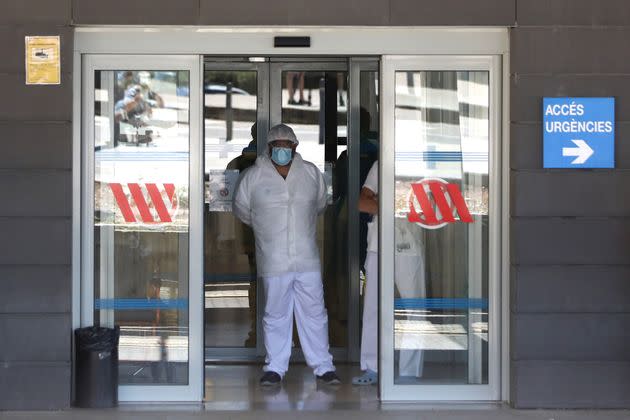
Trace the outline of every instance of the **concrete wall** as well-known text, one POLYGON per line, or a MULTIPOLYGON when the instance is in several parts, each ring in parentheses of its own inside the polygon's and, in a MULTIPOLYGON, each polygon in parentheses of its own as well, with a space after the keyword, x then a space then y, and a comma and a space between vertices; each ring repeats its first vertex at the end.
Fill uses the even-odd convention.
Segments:
POLYGON ((630 299, 630 267, 625 261, 630 249, 630 197, 627 193, 630 176, 630 146, 622 142, 630 128, 630 61, 623 58, 630 40, 630 8, 625 0, 284 0, 178 0, 2 0, 0 10, 0 78, 0 190, 0 409, 60 409, 70 406, 71 278, 71 210, 72 26, 85 24, 192 25, 492 25, 513 27, 511 45, 511 206, 512 258, 511 369, 512 403, 518 407, 630 407, 630 344, 630 299), (542 170, 541 96, 617 96, 617 170, 566 171, 542 170), (62 86, 24 86, 24 35, 58 35, 62 37, 62 86))
POLYGON ((630 6, 626 0, 518 0, 517 5, 517 27, 511 31, 511 79, 512 293, 512 400, 516 407, 630 407, 630 367, 630 269, 628 265, 630 253, 630 144, 626 141, 630 130, 630 61, 625 58, 630 38, 630 6), (541 100, 542 96, 616 96, 616 170, 542 170, 542 153, 541 100))
POLYGON ((71 339, 71 126, 72 110, 71 51, 73 32, 71 25, 71 5, 69 0, 11 0, 0 2, 0 90, 0 225, 0 409, 47 409, 67 407, 70 403, 71 339), (24 67, 24 35, 60 35, 62 42, 62 86, 26 86, 24 67))
POLYGON ((105 1, 83 0, 73 0, 73 17, 76 24, 122 24, 231 25, 432 25, 513 25, 515 20, 515 0, 318 0, 233 0, 229 1, 213 0, 111 0, 105 1))

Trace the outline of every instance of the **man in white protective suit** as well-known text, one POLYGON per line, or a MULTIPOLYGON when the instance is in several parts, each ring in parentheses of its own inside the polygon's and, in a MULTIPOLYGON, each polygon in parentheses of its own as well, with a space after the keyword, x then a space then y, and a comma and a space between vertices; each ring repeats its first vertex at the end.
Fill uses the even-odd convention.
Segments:
POLYGON ((327 384, 340 384, 329 350, 328 333, 328 318, 325 306, 319 252, 316 239, 317 217, 326 207, 326 186, 322 174, 315 165, 302 159, 296 151, 298 141, 293 130, 288 125, 280 124, 270 129, 267 140, 269 153, 258 156, 254 165, 243 172, 235 193, 233 210, 237 217, 252 228, 255 236, 256 258, 258 277, 262 279, 265 306, 263 320, 264 342, 267 354, 261 386, 278 385, 288 368, 292 344, 293 320, 295 316, 300 342, 307 363, 319 380, 327 384))
MULTIPOLYGON (((363 374, 352 379, 353 385, 372 385, 378 382, 378 251, 378 161, 374 161, 360 192, 359 211, 373 215, 372 220, 368 225, 367 253, 364 265, 366 272, 366 285, 364 299, 363 322, 360 363, 363 374)), ((400 298, 415 298, 424 297, 426 293, 423 252, 422 230, 414 224, 409 223, 406 218, 396 217, 395 222, 395 287, 400 298)), ((396 340, 396 350, 400 349, 398 364, 398 375, 408 377, 421 377, 423 368, 423 353, 416 337, 403 333, 396 340)))

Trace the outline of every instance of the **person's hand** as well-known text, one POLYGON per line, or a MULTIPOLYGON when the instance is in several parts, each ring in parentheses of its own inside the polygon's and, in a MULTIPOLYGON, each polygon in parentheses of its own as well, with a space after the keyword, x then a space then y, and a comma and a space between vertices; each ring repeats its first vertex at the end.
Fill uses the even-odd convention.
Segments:
POLYGON ((378 195, 366 187, 363 187, 360 192, 359 203, 358 202, 359 211, 373 215, 378 213, 378 195))

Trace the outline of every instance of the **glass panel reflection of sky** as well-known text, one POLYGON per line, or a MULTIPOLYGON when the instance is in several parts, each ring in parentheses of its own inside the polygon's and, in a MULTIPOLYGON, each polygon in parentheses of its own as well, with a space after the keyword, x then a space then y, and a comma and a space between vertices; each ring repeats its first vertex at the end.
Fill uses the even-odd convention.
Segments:
POLYGON ((418 71, 396 73, 395 98, 395 316, 395 382, 401 384, 444 383, 487 383, 488 327, 488 266, 489 166, 489 96, 488 71, 418 71), (438 208, 439 190, 428 190, 425 204, 442 220, 442 210, 452 212, 453 222, 439 224, 439 229, 408 218, 412 205, 421 217, 425 210, 412 186, 437 179, 443 187, 445 209, 438 208), (473 222, 464 223, 446 185, 455 185, 460 192, 473 222))

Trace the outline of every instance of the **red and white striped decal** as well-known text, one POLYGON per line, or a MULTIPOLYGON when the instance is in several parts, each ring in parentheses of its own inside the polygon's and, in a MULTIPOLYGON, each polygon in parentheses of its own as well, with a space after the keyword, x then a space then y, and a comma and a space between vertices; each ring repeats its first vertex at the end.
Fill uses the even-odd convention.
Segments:
POLYGON ((109 185, 124 219, 128 223, 137 223, 139 219, 144 223, 171 223, 178 208, 178 203, 174 184, 167 183, 163 184, 149 183, 144 184, 132 183, 125 184, 117 183, 110 183, 109 185))
POLYGON ((474 220, 471 215, 458 185, 453 183, 448 183, 440 178, 428 178, 416 183, 411 184, 412 190, 409 195, 409 208, 408 221, 430 229, 436 229, 456 222, 455 211, 459 216, 459 221, 465 223, 473 223, 474 220), (419 204, 419 209, 415 209, 414 200, 419 204))

